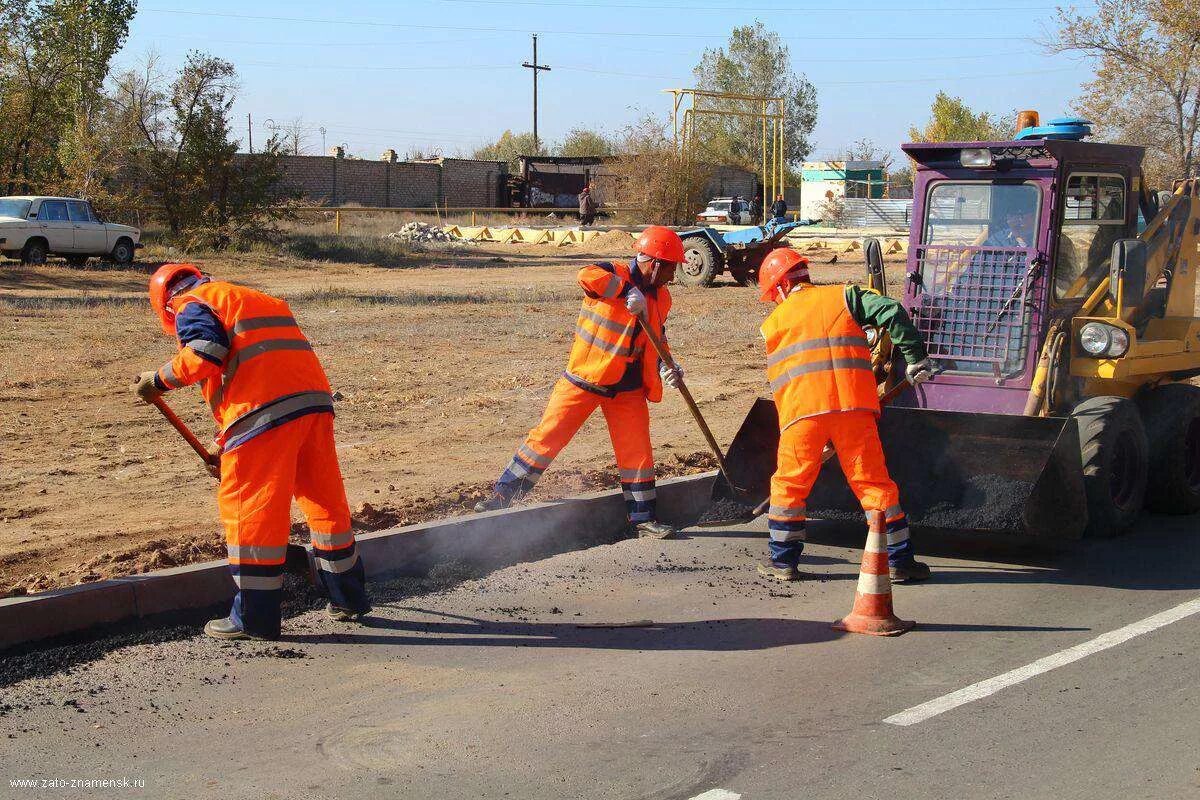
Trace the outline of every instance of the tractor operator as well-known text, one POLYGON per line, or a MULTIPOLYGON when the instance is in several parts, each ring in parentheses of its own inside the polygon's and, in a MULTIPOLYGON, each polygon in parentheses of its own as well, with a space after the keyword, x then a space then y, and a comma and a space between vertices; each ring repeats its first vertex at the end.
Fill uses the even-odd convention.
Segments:
POLYGON ((887 522, 887 546, 891 577, 897 581, 924 580, 931 574, 926 564, 916 561, 897 487, 888 474, 877 427, 881 407, 864 325, 886 331, 907 362, 906 376, 914 386, 932 377, 932 365, 920 336, 899 302, 854 285, 813 286, 805 257, 789 247, 772 250, 759 270, 760 300, 777 305, 761 327, 767 350, 767 372, 779 415, 780 433, 776 471, 771 482, 769 517, 769 558, 757 566, 761 575, 783 581, 800 580, 798 566, 806 536, 806 501, 821 468, 823 448, 831 441, 847 480, 865 511, 883 511, 887 522))
POLYGON ((598 406, 605 416, 615 454, 630 526, 638 536, 665 539, 674 535, 674 528, 656 520, 656 495, 654 465, 650 436, 648 403, 661 401, 663 384, 677 389, 683 371, 658 362, 639 325, 647 323, 665 344, 665 323, 673 301, 666 286, 673 278, 676 265, 685 259, 681 238, 667 227, 651 226, 644 230, 635 244, 636 257, 628 263, 600 263, 582 268, 578 276, 584 295, 566 370, 555 385, 541 421, 529 434, 495 484, 492 494, 474 507, 479 512, 504 508, 530 489, 598 406))
POLYGON ((282 592, 293 496, 308 520, 319 580, 329 599, 328 613, 336 620, 349 621, 370 611, 362 562, 357 551, 333 433, 333 400, 326 374, 284 301, 236 284, 212 280, 192 264, 165 264, 150 279, 150 301, 165 334, 177 336, 180 350, 157 371, 141 373, 133 388, 147 403, 168 391, 199 383, 219 427, 219 463, 213 453, 209 470, 220 479, 218 501, 236 593, 229 616, 206 624, 204 633, 219 639, 276 639, 280 633, 282 592))

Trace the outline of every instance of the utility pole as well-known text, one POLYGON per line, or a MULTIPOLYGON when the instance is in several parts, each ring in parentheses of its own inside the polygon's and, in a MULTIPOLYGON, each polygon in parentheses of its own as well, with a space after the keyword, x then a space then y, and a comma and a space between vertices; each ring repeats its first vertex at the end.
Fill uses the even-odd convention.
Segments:
POLYGON ((249 153, 253 154, 252 122, 252 121, 250 112, 247 115, 248 137, 248 141, 249 153))
POLYGON ((535 154, 539 148, 538 127, 538 75, 539 71, 549 71, 552 69, 548 66, 539 64, 537 54, 537 34, 532 34, 532 38, 533 58, 532 63, 526 61, 521 65, 525 68, 531 68, 533 75, 533 133, 535 154))

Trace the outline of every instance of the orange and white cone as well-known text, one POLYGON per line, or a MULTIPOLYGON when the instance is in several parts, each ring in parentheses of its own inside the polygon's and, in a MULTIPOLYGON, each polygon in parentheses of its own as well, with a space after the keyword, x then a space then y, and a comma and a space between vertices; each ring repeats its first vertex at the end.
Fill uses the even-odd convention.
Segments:
POLYGON ((854 604, 851 614, 833 624, 835 630, 881 636, 893 636, 903 634, 914 627, 915 622, 902 620, 896 617, 893 611, 890 576, 886 544, 886 522, 883 512, 871 511, 867 513, 868 531, 854 604))

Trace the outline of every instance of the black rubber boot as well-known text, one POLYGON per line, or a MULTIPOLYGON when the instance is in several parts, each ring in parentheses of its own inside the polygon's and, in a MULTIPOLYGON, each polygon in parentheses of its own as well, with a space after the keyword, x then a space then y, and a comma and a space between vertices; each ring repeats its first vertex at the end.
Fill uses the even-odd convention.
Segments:
POLYGON ((369 613, 373 609, 369 606, 361 610, 348 609, 329 603, 326 610, 329 617, 334 621, 345 622, 353 621, 362 617, 369 613))
POLYGON ((891 581, 900 583, 924 581, 930 578, 931 572, 928 565, 914 559, 908 562, 891 566, 889 570, 891 581))
POLYGON ((795 566, 777 564, 769 560, 758 561, 757 568, 758 574, 763 577, 783 582, 787 582, 800 580, 800 574, 795 566))
POLYGON ((488 497, 475 504, 474 509, 475 513, 480 513, 508 508, 512 503, 512 499, 506 498, 498 492, 493 491, 488 497))
POLYGON ((269 639, 251 634, 245 631, 230 618, 226 618, 209 621, 204 628, 204 633, 213 638, 221 640, 255 640, 268 641, 269 639))
POLYGON ((637 523, 632 525, 633 531, 640 538, 648 538, 664 540, 674 538, 676 534, 676 530, 671 525, 654 520, 637 523))

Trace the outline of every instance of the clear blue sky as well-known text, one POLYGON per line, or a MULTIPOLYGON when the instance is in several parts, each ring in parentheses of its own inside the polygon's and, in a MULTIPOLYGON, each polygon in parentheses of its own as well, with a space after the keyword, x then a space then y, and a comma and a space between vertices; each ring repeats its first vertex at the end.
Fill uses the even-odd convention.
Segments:
POLYGON ((321 152, 320 126, 325 126, 327 147, 345 142, 351 154, 373 159, 390 146, 401 152, 439 148, 446 155, 465 154, 509 128, 519 132, 531 128, 531 74, 519 65, 530 58, 530 33, 539 33, 539 60, 554 69, 540 75, 540 137, 554 141, 576 125, 616 131, 642 113, 670 110, 664 88, 692 85, 691 71, 704 48, 723 44, 732 28, 759 19, 786 39, 795 69, 806 74, 818 90, 819 116, 811 158, 833 158, 850 142, 864 137, 897 151, 911 124, 923 122, 939 88, 964 98, 972 108, 1005 113, 1017 108, 1037 108, 1044 117, 1063 114, 1091 74, 1088 65, 1062 56, 1047 56, 1037 42, 1051 32, 1055 5, 1034 0, 950 0, 940 3, 929 0, 837 0, 614 0, 526 0, 515 2, 464 0, 309 2, 302 0, 210 0, 200 3, 142 0, 127 46, 118 57, 118 67, 135 63, 153 49, 167 68, 177 67, 188 49, 201 49, 232 61, 243 84, 237 108, 244 138, 246 113, 253 113, 255 143, 266 140, 268 118, 280 122, 301 118, 309 129, 308 152, 321 152))

